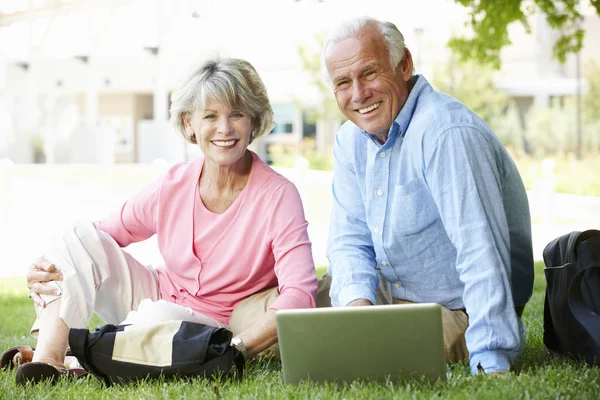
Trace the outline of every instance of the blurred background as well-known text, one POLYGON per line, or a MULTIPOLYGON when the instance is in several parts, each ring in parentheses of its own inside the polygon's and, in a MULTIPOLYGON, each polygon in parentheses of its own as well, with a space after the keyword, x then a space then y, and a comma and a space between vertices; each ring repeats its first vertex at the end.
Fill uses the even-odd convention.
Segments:
MULTIPOLYGON (((336 130, 344 120, 321 77, 320 52, 327 30, 343 20, 360 14, 393 21, 403 33, 414 58, 416 72, 424 75, 437 89, 454 96, 478 113, 495 131, 515 159, 527 187, 531 206, 535 257, 540 260, 544 246, 555 237, 572 231, 600 227, 600 23, 598 2, 527 0, 497 3, 462 0, 383 1, 327 0, 0 0, 0 276, 23 274, 56 234, 77 219, 97 219, 113 211, 134 192, 171 165, 198 156, 198 149, 179 138, 168 124, 169 95, 178 81, 195 65, 214 56, 245 58, 256 67, 267 87, 277 123, 272 133, 252 144, 253 151, 296 184, 303 196, 316 265, 328 264, 325 255, 331 198, 332 144, 336 130)), ((154 238, 127 249, 143 262, 161 263, 154 238)))

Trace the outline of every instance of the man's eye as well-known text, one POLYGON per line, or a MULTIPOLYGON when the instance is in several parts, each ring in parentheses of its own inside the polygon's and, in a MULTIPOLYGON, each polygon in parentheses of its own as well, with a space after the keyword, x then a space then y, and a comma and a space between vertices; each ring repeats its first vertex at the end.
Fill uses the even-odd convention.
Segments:
POLYGON ((375 72, 376 71, 368 71, 364 76, 365 80, 369 80, 369 81, 374 79, 376 75, 375 72))
POLYGON ((344 89, 348 87, 349 85, 349 81, 339 81, 341 82, 337 82, 335 86, 337 90, 338 89, 344 89))

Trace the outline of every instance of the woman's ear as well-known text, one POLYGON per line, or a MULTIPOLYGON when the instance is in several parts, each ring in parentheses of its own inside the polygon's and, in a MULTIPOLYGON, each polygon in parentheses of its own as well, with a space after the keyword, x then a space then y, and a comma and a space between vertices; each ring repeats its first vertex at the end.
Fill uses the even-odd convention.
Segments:
POLYGON ((191 124, 191 120, 192 118, 190 113, 189 112, 185 112, 182 117, 183 119, 184 125, 186 132, 190 137, 195 134, 195 133, 191 124))

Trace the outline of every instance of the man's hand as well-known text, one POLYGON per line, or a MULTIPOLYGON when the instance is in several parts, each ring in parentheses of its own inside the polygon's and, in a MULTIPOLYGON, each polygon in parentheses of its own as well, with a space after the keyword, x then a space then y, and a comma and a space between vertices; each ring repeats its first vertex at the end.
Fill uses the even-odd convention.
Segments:
POLYGON ((362 299, 358 299, 354 300, 346 305, 349 306, 371 306, 373 305, 370 300, 364 299, 360 298, 362 299))
POLYGON ((33 263, 27 274, 27 285, 30 291, 30 295, 36 306, 43 308, 47 305, 46 304, 39 294, 57 295, 61 294, 54 285, 48 283, 52 281, 58 281, 63 279, 62 273, 56 269, 55 265, 51 263, 43 257, 41 257, 33 263))

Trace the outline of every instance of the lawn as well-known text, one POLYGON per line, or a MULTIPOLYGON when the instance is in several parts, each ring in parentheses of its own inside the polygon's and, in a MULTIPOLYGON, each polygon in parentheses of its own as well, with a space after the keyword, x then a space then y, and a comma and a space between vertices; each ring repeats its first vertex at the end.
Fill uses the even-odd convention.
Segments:
MULTIPOLYGON (((0 399, 27 398, 43 399, 126 398, 146 399, 151 398, 261 399, 272 398, 341 399, 435 398, 448 399, 491 399, 495 398, 516 399, 596 399, 600 398, 600 368, 588 368, 583 363, 563 358, 551 358, 547 353, 542 341, 544 281, 542 266, 540 262, 536 266, 536 278, 534 295, 524 313, 524 322, 528 330, 528 338, 524 349, 509 375, 502 377, 470 376, 466 365, 461 364, 449 366, 447 370, 448 383, 411 382, 391 383, 370 383, 358 382, 342 385, 319 385, 307 383, 297 386, 286 386, 283 382, 279 361, 268 359, 250 361, 243 382, 225 380, 209 381, 204 379, 150 382, 105 388, 93 376, 77 383, 61 382, 55 386, 44 385, 21 387, 15 387, 13 372, 0 371, 0 399)), ((34 314, 21 278, 0 279, 0 348, 4 349, 15 344, 34 344, 27 334, 34 314)))

